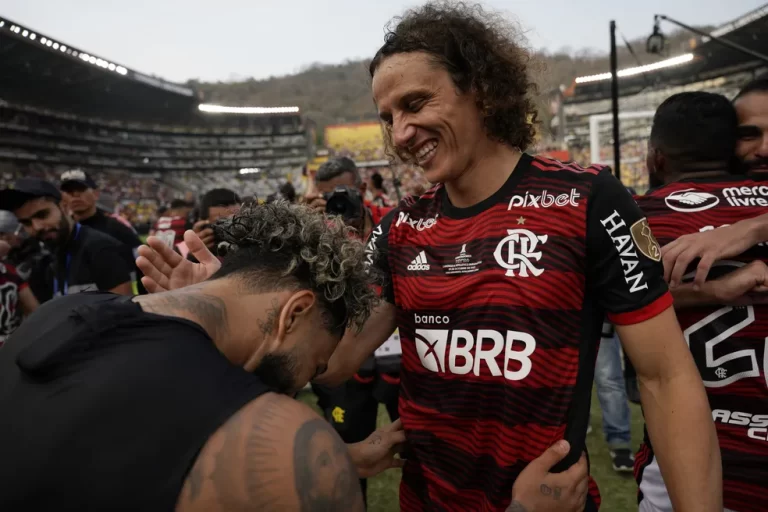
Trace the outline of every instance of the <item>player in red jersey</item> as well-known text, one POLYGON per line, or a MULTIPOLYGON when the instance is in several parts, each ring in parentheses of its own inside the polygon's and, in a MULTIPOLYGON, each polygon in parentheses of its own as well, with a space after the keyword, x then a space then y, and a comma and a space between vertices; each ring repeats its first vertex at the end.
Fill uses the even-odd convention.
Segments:
MULTIPOLYGON (((656 242, 632 197, 606 168, 581 168, 521 153, 534 139, 534 126, 527 121, 534 113, 526 67, 527 56, 501 18, 486 15, 481 8, 427 3, 400 19, 371 63, 374 99, 392 146, 402 158, 420 166, 431 183, 442 183, 418 199, 404 202, 375 229, 368 244, 370 268, 382 270, 385 300, 359 333, 348 333, 332 356, 323 383, 342 383, 399 326, 403 348, 399 411, 410 445, 400 493, 401 511, 475 511, 574 510, 573 498, 586 491, 586 487, 560 488, 556 472, 575 462, 584 448, 595 356, 605 312, 614 324, 637 371, 645 412, 677 512, 722 511, 720 456, 704 389, 673 312, 656 242), (572 452, 549 472, 539 473, 534 506, 517 491, 525 468, 552 443, 565 437, 572 452)), ((172 284, 174 271, 166 267, 150 274, 172 284)), ((585 509, 596 510, 599 498, 593 485, 585 509)), ((180 272, 206 274, 205 268, 184 266, 180 272)))
MULTIPOLYGON (((678 318, 706 388, 721 448, 723 468, 723 498, 726 511, 757 512, 765 509, 764 497, 768 494, 768 397, 766 338, 768 334, 768 305, 754 303, 754 294, 768 291, 768 248, 756 246, 746 252, 715 263, 708 280, 696 291, 690 282, 694 273, 687 274, 672 290, 678 318)), ((700 92, 676 94, 668 99, 656 111, 649 146, 648 166, 651 185, 657 187, 637 199, 660 243, 666 245, 687 234, 705 232, 759 215, 768 205, 768 185, 733 173, 738 121, 734 107, 722 95, 700 92)), ((646 439, 637 456, 635 465, 641 512, 671 512, 673 508, 650 442, 646 439)))

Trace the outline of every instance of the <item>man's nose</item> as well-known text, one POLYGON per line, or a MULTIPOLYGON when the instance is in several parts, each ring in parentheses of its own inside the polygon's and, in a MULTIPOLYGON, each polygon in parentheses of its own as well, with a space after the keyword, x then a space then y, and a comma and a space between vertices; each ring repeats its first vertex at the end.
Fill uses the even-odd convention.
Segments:
POLYGON ((35 235, 45 230, 46 227, 44 221, 40 219, 32 219, 31 222, 31 228, 33 232, 34 236, 35 235))
POLYGON ((764 158, 768 158, 768 130, 764 132, 761 140, 761 144, 757 152, 757 156, 764 158))
POLYGON ((396 147, 402 149, 406 149, 411 145, 416 133, 416 128, 408 122, 404 120, 396 120, 393 125, 393 141, 396 147))

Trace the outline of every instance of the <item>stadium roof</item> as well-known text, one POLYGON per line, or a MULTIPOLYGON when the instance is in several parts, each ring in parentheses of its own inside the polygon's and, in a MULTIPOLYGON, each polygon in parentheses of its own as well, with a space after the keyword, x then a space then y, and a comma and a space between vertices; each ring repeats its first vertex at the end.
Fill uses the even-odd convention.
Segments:
POLYGON ((41 33, 0 15, 0 99, 13 104, 26 105, 90 117, 167 125, 248 125, 242 114, 258 114, 271 116, 297 116, 297 107, 227 107, 201 104, 203 94, 192 88, 138 72, 120 64, 41 33))
MULTIPOLYGON (((736 50, 727 47, 709 38, 697 38, 690 54, 675 55, 668 59, 670 66, 663 66, 663 61, 639 67, 619 70, 619 95, 632 95, 650 87, 661 86, 682 85, 740 72, 757 70, 766 66, 764 62, 736 50)), ((763 54, 768 55, 768 4, 723 25, 712 32, 713 36, 722 38, 763 54)), ((578 78, 568 103, 591 101, 611 97, 611 73, 607 70, 604 74, 578 78)))

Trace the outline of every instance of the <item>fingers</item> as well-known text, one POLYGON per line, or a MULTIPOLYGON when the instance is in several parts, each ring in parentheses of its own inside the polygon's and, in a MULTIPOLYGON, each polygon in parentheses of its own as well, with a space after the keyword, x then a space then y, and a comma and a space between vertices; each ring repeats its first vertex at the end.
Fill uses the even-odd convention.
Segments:
POLYGON ((534 465, 547 472, 555 465, 559 462, 569 453, 570 447, 569 443, 565 440, 561 440, 548 448, 544 453, 530 463, 529 466, 534 465))
MULTIPOLYGON (((151 236, 147 238, 147 244, 171 269, 176 267, 183 259, 180 254, 175 251, 160 239, 156 237, 151 236)), ((149 258, 154 263, 156 262, 144 253, 143 255, 149 258)))
POLYGON ((404 444, 406 441, 406 433, 402 430, 397 431, 388 433, 388 441, 393 445, 404 444))
POLYGON ((706 279, 711 268, 714 263, 714 258, 711 253, 705 253, 701 258, 697 268, 693 283, 694 285, 694 289, 697 290, 705 283, 706 279))
POLYGON ((686 270, 692 261, 696 256, 694 249, 689 248, 678 255, 674 263, 669 280, 670 286, 675 286, 681 284, 686 270))
POLYGON ((217 259, 210 251, 198 235, 191 230, 187 230, 184 234, 184 240, 190 252, 197 260, 197 261, 206 266, 213 264, 220 265, 217 259))
POLYGON ((148 277, 145 276, 141 278, 141 281, 148 293, 158 293, 163 292, 168 290, 158 285, 156 281, 148 277))
POLYGON ((559 475, 572 481, 575 482, 579 481, 583 479, 586 480, 589 474, 589 470, 587 461, 586 454, 582 452, 582 454, 578 461, 565 471, 559 475))
POLYGON ((391 431, 395 431, 402 430, 402 422, 400 418, 398 418, 398 419, 386 426, 382 428, 384 429, 382 430, 391 431))

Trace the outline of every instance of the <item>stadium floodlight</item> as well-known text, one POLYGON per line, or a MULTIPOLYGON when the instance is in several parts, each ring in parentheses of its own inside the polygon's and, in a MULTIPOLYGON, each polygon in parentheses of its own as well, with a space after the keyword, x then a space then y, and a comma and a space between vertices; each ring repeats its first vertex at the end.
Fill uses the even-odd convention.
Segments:
POLYGON ((197 107, 200 111, 208 113, 219 113, 242 114, 261 114, 259 115, 272 114, 298 113, 300 108, 295 106, 287 107, 232 107, 209 104, 201 104, 197 107))
POLYGON ((111 71, 115 71, 116 67, 115 64, 111 63, 109 63, 108 68, 111 71))
POLYGON ((54 43, 53 45, 53 49, 56 50, 60 49, 59 48, 59 44, 58 43, 54 43))
POLYGON ((29 39, 33 41, 36 40, 37 35, 35 33, 31 33, 29 37, 29 39))
POLYGON ((254 174, 258 173, 262 170, 258 168, 243 168, 238 172, 241 174, 254 174))
POLYGON ((22 32, 22 36, 24 37, 27 37, 29 33, 27 30, 25 30, 22 32))
MULTIPOLYGON (((646 65, 622 69, 617 72, 617 76, 621 78, 641 74, 647 72, 688 63, 694 60, 694 54, 688 53, 654 63, 646 65)), ((607 80, 611 79, 611 73, 600 73, 602 74, 578 77, 574 81, 579 84, 607 80)))
POLYGON ((44 45, 45 43, 46 45, 47 39, 48 38, 43 37, 40 39, 40 43, 44 45))
POLYGON ((0 20, 0 28, 4 27, 5 23, 4 21, 0 20))
POLYGON ((124 75, 128 74, 127 73, 127 69, 126 68, 121 66, 117 66, 116 70, 119 74, 124 75))

